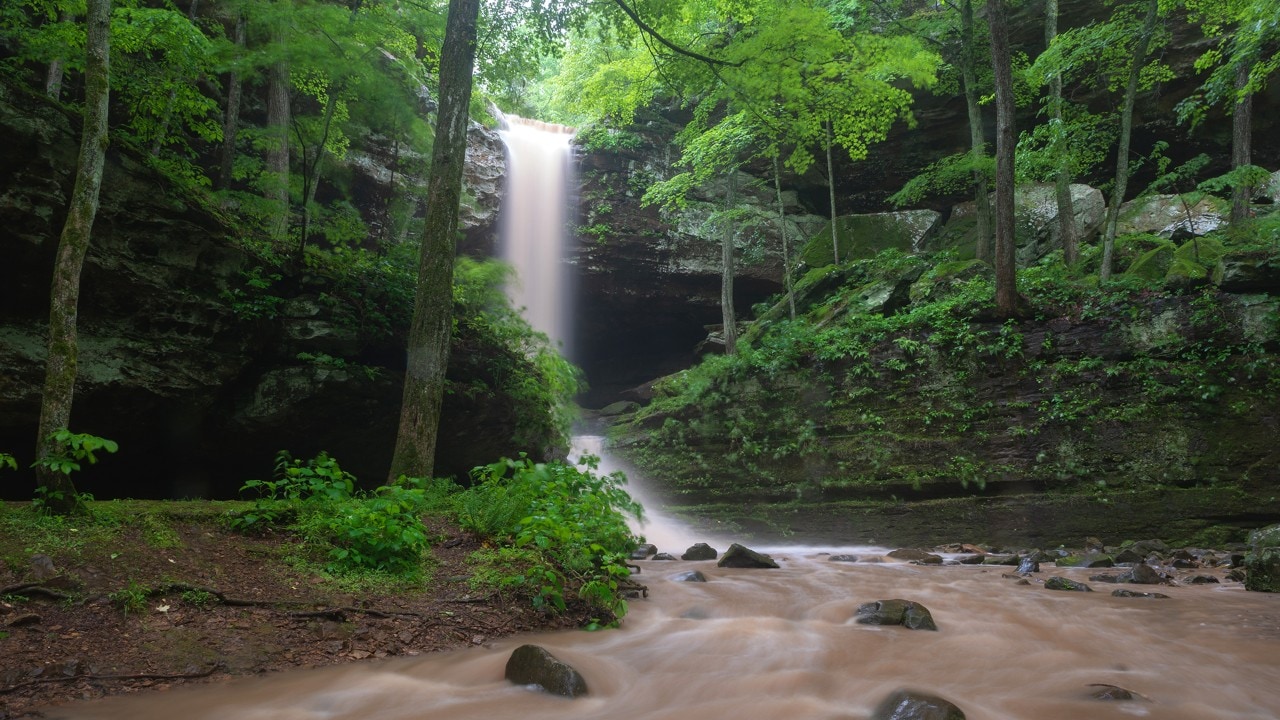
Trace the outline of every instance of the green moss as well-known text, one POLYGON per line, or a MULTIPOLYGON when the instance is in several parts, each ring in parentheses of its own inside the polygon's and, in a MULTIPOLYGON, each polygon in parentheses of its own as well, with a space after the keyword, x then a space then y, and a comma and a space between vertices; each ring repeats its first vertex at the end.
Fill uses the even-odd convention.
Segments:
POLYGON ((1160 281, 1164 279, 1173 263, 1175 254, 1175 247, 1170 243, 1166 243, 1140 255, 1128 268, 1127 274, 1152 282, 1160 281))

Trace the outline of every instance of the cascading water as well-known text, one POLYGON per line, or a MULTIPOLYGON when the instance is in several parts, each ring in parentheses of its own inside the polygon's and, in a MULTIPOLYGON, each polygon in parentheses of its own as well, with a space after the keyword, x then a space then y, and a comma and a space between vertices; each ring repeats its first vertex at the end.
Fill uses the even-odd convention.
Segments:
POLYGON ((508 292, 514 306, 522 309, 531 327, 548 335, 566 357, 571 357, 570 300, 570 277, 564 261, 569 206, 567 189, 572 179, 571 128, 507 116, 501 136, 507 148, 507 190, 502 213, 501 242, 502 258, 514 268, 516 277, 508 292))
MULTIPOLYGON (((290 673, 258 680, 48 709, 45 718, 183 720, 496 720, 747 720, 865 718, 888 693, 905 686, 940 695, 960 706, 970 720, 1065 720, 1148 717, 1164 720, 1255 720, 1280 717, 1280 595, 1245 592, 1240 584, 1158 587, 1169 599, 1112 597, 1108 592, 1055 592, 1042 586, 1049 575, 1084 580, 1099 570, 1047 569, 1024 584, 1007 567, 975 565, 924 566, 886 561, 875 548, 771 548, 780 569, 720 569, 715 562, 638 561, 650 598, 634 601, 620 631, 562 632, 512 638, 468 650, 290 673), (544 646, 584 674, 590 695, 576 700, 563 699, 503 681, 505 664, 514 647, 531 642, 544 646), (891 597, 912 600, 929 607, 939 629, 933 632, 857 624, 854 618, 858 605, 891 597), (1103 702, 1089 697, 1098 683, 1122 686, 1140 696, 1125 702, 1103 702), (676 581, 678 571, 701 569, 707 583, 676 581), (858 554, 859 562, 832 562, 834 553, 858 554)), ((560 253, 530 248, 527 238, 511 242, 511 259, 522 272, 523 300, 535 325, 563 342, 571 335, 558 312, 544 325, 538 298, 557 296, 560 253), (554 267, 547 276, 526 268, 520 255, 554 267)), ((679 555, 691 538, 686 528, 660 521, 643 529, 661 550, 679 555)), ((553 158, 529 187, 544 190, 568 163, 553 158)), ((577 450, 602 454, 600 436, 578 436, 577 450)), ((519 210, 508 215, 521 233, 536 224, 519 210)), ((563 201, 545 196, 531 206, 558 213, 563 201)), ((535 221, 537 226, 562 231, 563 216, 535 221)), ((525 163, 509 130, 514 173, 525 163)), ((512 179, 511 195, 525 194, 525 181, 512 179)), ((553 143, 567 149, 566 134, 553 143)), ((1222 569, 1194 571, 1222 576, 1222 569)), ((614 470, 604 456, 601 470, 614 470)))

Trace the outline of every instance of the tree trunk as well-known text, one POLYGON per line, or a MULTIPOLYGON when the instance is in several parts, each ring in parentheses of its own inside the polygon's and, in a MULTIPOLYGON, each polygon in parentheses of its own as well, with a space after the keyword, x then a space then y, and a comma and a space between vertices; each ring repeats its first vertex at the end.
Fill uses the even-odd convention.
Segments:
MULTIPOLYGON (((220 164, 218 180, 218 189, 225 190, 230 188, 233 180, 234 165, 237 154, 237 140, 242 92, 242 81, 240 73, 233 69, 228 75, 228 84, 226 104, 223 123, 223 137, 220 153, 220 164)), ((246 42, 246 19, 243 13, 237 13, 232 40, 242 53, 246 42)))
POLYGON ((1158 0, 1148 0, 1147 14, 1142 28, 1133 48, 1128 80, 1123 102, 1117 156, 1115 180, 1106 216, 1103 241, 1103 256, 1099 276, 1100 283, 1106 283, 1111 278, 1114 250, 1114 243, 1117 231, 1119 213, 1125 197, 1129 175, 1129 158, 1133 112, 1141 74, 1150 40, 1156 28, 1159 5, 1158 0))
POLYGON ((1018 315, 1018 297, 1016 285, 1016 252, 1014 232, 1014 157, 1016 142, 1014 123, 1015 104, 1013 95, 1011 58, 1004 0, 987 0, 988 19, 990 24, 997 119, 995 233, 995 298, 997 315, 1003 319, 1018 315))
MULTIPOLYGON (((726 355, 737 355, 737 339, 736 316, 734 306, 734 243, 735 229, 733 220, 726 220, 722 229, 722 276, 721 299, 723 327, 723 334, 726 355)), ((735 199, 734 184, 736 169, 731 167, 726 180, 725 207, 726 213, 732 213, 735 199)))
MULTIPOLYGON (((1237 101, 1233 107, 1232 138, 1232 170, 1238 169, 1252 163, 1251 152, 1252 117, 1253 96, 1248 91, 1252 63, 1241 61, 1236 69, 1235 87, 1237 92, 1237 101)), ((1230 223, 1235 225, 1248 219, 1254 188, 1245 186, 1238 186, 1233 189, 1230 223)))
POLYGON ((326 151, 327 139, 330 132, 337 103, 338 88, 330 86, 323 118, 321 136, 314 153, 314 158, 309 164, 306 158, 305 146, 299 133, 300 145, 304 146, 303 161, 303 218, 297 255, 302 259, 311 231, 313 212, 313 206, 318 187, 321 169, 326 151))
MULTIPOLYGON (((1061 74, 1056 72, 1050 79, 1049 109, 1051 121, 1054 125, 1054 149, 1057 165, 1055 181, 1059 235, 1063 249, 1064 265, 1073 266, 1079 259, 1078 239, 1076 233, 1073 201, 1070 188, 1071 176, 1067 156, 1068 152, 1063 115, 1063 84, 1061 74)), ((1053 43, 1057 35, 1059 9, 1058 0, 1046 0, 1045 48, 1053 43)))
MULTIPOLYGON (((971 0, 964 0, 961 6, 962 55, 960 64, 961 78, 966 104, 970 134, 971 151, 975 161, 985 155, 985 132, 977 85, 976 62, 976 51, 974 37, 974 14, 971 0)), ((977 238, 975 252, 977 258, 989 263, 994 263, 994 254, 992 230, 992 212, 988 182, 984 172, 976 169, 973 173, 973 181, 977 229, 977 238)))
MULTIPOLYGON (((51 60, 46 72, 45 87, 45 94, 55 100, 60 100, 61 90, 65 72, 65 58, 60 57, 51 60)), ((64 11, 59 14, 58 23, 70 23, 76 21, 74 16, 64 11)))
POLYGON ((479 0, 450 0, 440 68, 440 94, 436 133, 427 188, 427 211, 421 248, 414 311, 411 323, 401 416, 390 474, 391 481, 402 475, 425 478, 432 476, 441 405, 444 393, 453 318, 452 285, 463 170, 476 43, 479 0))
POLYGON ((785 209, 782 196, 781 183, 781 168, 780 153, 774 153, 773 160, 775 194, 778 210, 779 233, 781 240, 782 259, 784 275, 784 287, 786 292, 790 319, 796 320, 796 312, 791 265, 791 261, 785 215, 785 209))
POLYGON ((832 151, 832 147, 834 143, 832 124, 829 119, 826 123, 826 141, 825 145, 828 182, 833 258, 833 263, 839 265, 840 260, 837 221, 837 214, 834 183, 834 169, 832 151))
MULTIPOLYGON (((87 33, 85 79, 85 108, 78 167, 67 217, 59 241, 51 286, 47 366, 37 433, 37 462, 61 451, 50 438, 58 430, 69 427, 77 369, 77 318, 81 271, 87 254, 98 206, 108 137, 109 77, 109 42, 110 0, 89 0, 87 11, 87 33)), ((36 477, 48 507, 59 514, 77 511, 81 505, 69 475, 37 464, 36 477)))
MULTIPOLYGON (((267 130, 270 144, 266 159, 266 197, 275 203, 277 215, 272 223, 270 234, 277 241, 284 240, 288 232, 290 210, 289 195, 289 171, 290 149, 289 135, 290 117, 290 80, 288 63, 284 60, 279 60, 271 65, 268 75, 268 87, 267 130)), ((278 31, 274 39, 276 43, 284 43, 284 31, 278 31)))

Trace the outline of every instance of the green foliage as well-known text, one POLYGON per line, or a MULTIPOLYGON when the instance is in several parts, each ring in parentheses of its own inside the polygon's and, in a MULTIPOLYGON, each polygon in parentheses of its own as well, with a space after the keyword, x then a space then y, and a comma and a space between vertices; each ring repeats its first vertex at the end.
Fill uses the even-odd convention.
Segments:
POLYGON ((108 599, 126 616, 132 613, 140 613, 146 611, 150 589, 131 580, 127 586, 108 594, 108 599))
POLYGON ((17 462, 15 457, 8 453, 0 453, 0 469, 7 468, 13 470, 17 470, 17 462))
POLYGON ((473 487, 464 492, 459 504, 459 521, 465 528, 512 543, 516 550, 488 557, 489 567, 477 582, 505 589, 521 587, 531 594, 535 607, 563 612, 573 592, 582 600, 621 619, 627 608, 620 591, 629 573, 624 561, 638 541, 627 525, 627 518, 641 519, 642 509, 623 488, 626 479, 619 473, 598 475, 596 458, 583 458, 586 467, 580 468, 560 462, 536 463, 524 457, 516 460, 504 460, 473 470, 473 487))
POLYGON ((42 467, 68 475, 81 469, 80 461, 95 465, 98 460, 97 452, 116 453, 119 445, 112 440, 85 433, 74 433, 64 428, 56 431, 49 436, 50 452, 33 464, 33 467, 42 467))
POLYGON ((426 482, 404 478, 392 485, 381 486, 372 493, 357 492, 353 475, 341 469, 336 460, 324 453, 306 461, 292 458, 286 451, 277 456, 275 480, 250 480, 242 487, 242 491, 252 490, 259 494, 252 508, 231 518, 230 525, 241 532, 266 532, 279 527, 296 531, 327 552, 330 572, 347 573, 365 570, 385 571, 393 575, 407 576, 420 572, 428 543, 420 516, 426 504, 426 482))
POLYGON ((989 183, 994 181, 995 164, 993 158, 985 155, 975 158, 972 153, 959 153, 942 159, 930 165, 918 175, 910 180, 899 190, 888 198, 888 201, 899 207, 918 204, 927 198, 958 193, 972 186, 974 173, 978 172, 986 177, 989 183))
POLYGON ((268 292, 274 284, 282 280, 283 276, 277 272, 269 272, 261 266, 256 266, 250 270, 240 272, 243 287, 224 290, 222 296, 236 316, 247 320, 276 318, 284 301, 283 298, 268 292))
POLYGON ((195 589, 185 591, 180 595, 183 602, 196 608, 202 610, 206 610, 218 603, 218 598, 208 591, 195 589))

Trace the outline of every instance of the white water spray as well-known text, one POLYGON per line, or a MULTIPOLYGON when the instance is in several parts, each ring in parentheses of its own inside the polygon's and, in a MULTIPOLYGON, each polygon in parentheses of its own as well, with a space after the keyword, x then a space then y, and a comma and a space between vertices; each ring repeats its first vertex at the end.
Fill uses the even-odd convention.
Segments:
POLYGON ((569 212, 569 190, 572 180, 572 129, 507 115, 501 135, 507 149, 507 189, 502 212, 502 258, 515 269, 516 277, 508 292, 513 305, 521 309, 532 327, 548 336, 567 358, 572 356, 570 280, 565 261, 569 212))

